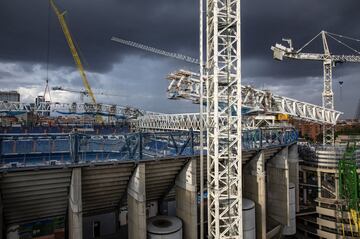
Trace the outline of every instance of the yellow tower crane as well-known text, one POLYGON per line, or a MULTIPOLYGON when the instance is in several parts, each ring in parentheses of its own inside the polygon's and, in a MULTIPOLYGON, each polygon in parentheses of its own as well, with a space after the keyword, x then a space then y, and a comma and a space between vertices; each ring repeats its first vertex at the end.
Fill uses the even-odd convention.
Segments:
MULTIPOLYGON (((77 68, 80 73, 82 80, 83 84, 88 95, 89 95, 91 99, 93 104, 97 104, 95 96, 91 88, 86 75, 85 71, 78 53, 74 43, 68 27, 66 22, 64 16, 67 12, 65 11, 61 13, 57 6, 55 4, 54 0, 49 0, 52 8, 57 16, 69 47, 72 55, 76 64, 77 68)), ((95 120, 99 123, 103 122, 101 116, 97 115, 95 120)))

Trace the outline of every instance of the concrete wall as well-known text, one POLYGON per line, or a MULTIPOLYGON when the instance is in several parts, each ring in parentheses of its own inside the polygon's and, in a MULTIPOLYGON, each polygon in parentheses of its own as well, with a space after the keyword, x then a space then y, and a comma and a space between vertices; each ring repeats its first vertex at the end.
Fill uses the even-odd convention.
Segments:
POLYGON ((0 193, 0 239, 3 239, 4 238, 3 234, 4 236, 4 228, 3 224, 4 225, 3 215, 3 211, 2 198, 0 193))
POLYGON ((267 180, 267 212, 268 216, 275 220, 283 225, 289 225, 290 221, 289 212, 290 214, 289 201, 289 178, 288 155, 288 147, 286 147, 269 160, 266 166, 267 180))
POLYGON ((256 224, 256 239, 266 239, 266 193, 265 170, 265 162, 264 153, 265 152, 261 151, 253 158, 246 165, 243 170, 244 180, 243 193, 244 197, 250 199, 255 202, 256 224))
POLYGON ((138 165, 133 174, 128 186, 128 230, 128 239, 146 239, 146 235, 147 231, 146 226, 146 202, 145 179, 145 164, 138 165))
POLYGON ((296 200, 295 198, 296 206, 296 211, 299 212, 300 210, 299 203, 299 162, 298 145, 296 144, 289 147, 289 155, 288 159, 289 171, 289 182, 293 183, 295 186, 295 192, 296 200))
POLYGON ((116 233, 116 229, 117 217, 115 212, 109 212, 111 213, 102 214, 91 216, 83 217, 83 238, 86 239, 93 239, 93 224, 96 220, 100 222, 100 236, 104 236, 116 233))
POLYGON ((71 180, 69 200, 68 224, 69 232, 69 239, 82 239, 83 237, 83 229, 82 222, 83 224, 82 211, 82 185, 81 168, 74 168, 72 172, 72 176, 71 180))
POLYGON ((186 165, 177 177, 176 182, 176 215, 183 220, 183 230, 184 238, 191 239, 197 239, 197 201, 196 178, 196 160, 193 159, 186 165))

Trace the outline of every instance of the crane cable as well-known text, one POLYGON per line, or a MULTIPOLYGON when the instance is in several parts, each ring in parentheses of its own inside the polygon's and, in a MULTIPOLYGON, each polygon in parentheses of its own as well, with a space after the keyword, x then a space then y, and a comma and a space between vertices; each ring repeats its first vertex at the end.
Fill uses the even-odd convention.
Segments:
MULTIPOLYGON (((340 44, 341 44, 351 50, 360 55, 360 51, 359 51, 345 43, 335 37, 345 38, 344 39, 355 41, 358 42, 360 42, 360 39, 358 39, 351 37, 346 36, 338 34, 332 33, 325 31, 326 35, 330 37, 336 41, 340 44)), ((309 41, 303 45, 300 49, 295 52, 298 53, 299 53, 310 44, 317 38, 321 35, 322 32, 321 32, 316 35, 309 41)))
POLYGON ((318 37, 320 36, 322 32, 319 33, 309 41, 305 44, 303 44, 305 45, 301 47, 296 53, 299 53, 305 48, 318 37))
POLYGON ((355 38, 342 35, 328 32, 326 32, 327 34, 335 36, 346 39, 351 40, 358 42, 360 42, 360 39, 357 39, 355 38))
POLYGON ((340 44, 341 44, 351 50, 360 55, 360 51, 357 50, 345 43, 339 40, 333 36, 329 34, 327 34, 327 35, 336 41, 340 44))

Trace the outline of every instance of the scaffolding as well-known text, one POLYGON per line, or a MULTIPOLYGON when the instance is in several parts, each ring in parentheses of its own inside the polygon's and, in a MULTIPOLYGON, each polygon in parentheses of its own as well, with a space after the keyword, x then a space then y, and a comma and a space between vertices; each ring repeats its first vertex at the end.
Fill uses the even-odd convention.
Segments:
POLYGON ((339 195, 340 199, 339 202, 340 204, 338 208, 341 210, 341 226, 343 237, 350 236, 353 238, 358 238, 360 235, 359 230, 360 226, 359 207, 360 191, 359 178, 357 173, 356 154, 356 144, 351 145, 348 143, 347 147, 342 159, 339 162, 339 195), (350 229, 351 235, 347 235, 345 232, 345 225, 343 224, 348 224, 350 229))

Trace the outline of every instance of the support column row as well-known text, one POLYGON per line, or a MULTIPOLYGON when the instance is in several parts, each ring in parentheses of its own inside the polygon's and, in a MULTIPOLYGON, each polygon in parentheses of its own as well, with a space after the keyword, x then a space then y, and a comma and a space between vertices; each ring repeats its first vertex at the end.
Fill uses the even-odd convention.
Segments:
MULTIPOLYGON (((176 195, 176 215, 183 221, 183 232, 184 238, 191 239, 197 239, 197 201, 196 178, 196 160, 192 159, 185 166, 177 176, 175 181, 176 195)), ((146 239, 147 233, 146 204, 146 171, 145 164, 139 164, 135 170, 129 182, 128 187, 127 202, 128 200, 128 239, 146 239)))

